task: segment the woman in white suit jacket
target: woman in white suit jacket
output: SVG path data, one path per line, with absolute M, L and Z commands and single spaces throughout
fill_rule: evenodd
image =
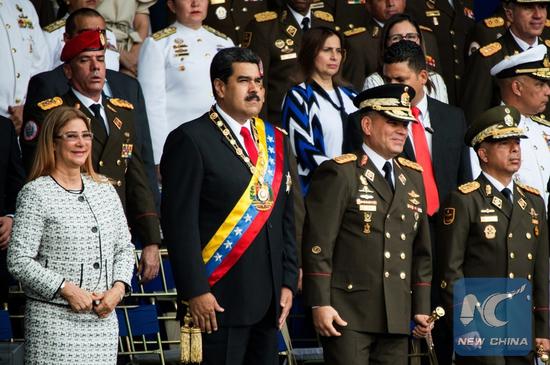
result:
M 22 283 L 27 300 L 25 312 L 25 364 L 116 364 L 117 352 L 118 322 L 114 309 L 121 300 L 130 284 L 133 271 L 133 247 L 123 209 L 115 190 L 106 178 L 96 175 L 92 168 L 91 157 L 92 135 L 87 117 L 77 109 L 60 106 L 49 113 L 40 132 L 37 155 L 27 184 L 23 188 L 18 197 L 11 241 L 8 250 L 8 268 L 12 275 Z

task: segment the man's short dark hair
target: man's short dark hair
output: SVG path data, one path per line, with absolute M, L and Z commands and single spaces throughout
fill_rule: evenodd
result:
M 419 72 L 427 69 L 427 67 L 424 53 L 421 47 L 413 41 L 402 40 L 392 45 L 385 50 L 383 57 L 383 64 L 392 64 L 406 62 L 411 69 L 418 73 Z
M 220 50 L 213 58 L 210 68 L 210 76 L 213 92 L 216 97 L 216 92 L 214 88 L 214 80 L 218 79 L 226 83 L 229 78 L 233 73 L 233 63 L 255 63 L 261 70 L 261 60 L 259 56 L 250 49 L 237 47 L 231 47 Z
M 94 9 L 90 8 L 80 8 L 69 15 L 66 21 L 65 27 L 65 31 L 70 39 L 76 35 L 77 31 L 76 19 L 80 17 L 99 17 L 104 19 L 100 13 Z

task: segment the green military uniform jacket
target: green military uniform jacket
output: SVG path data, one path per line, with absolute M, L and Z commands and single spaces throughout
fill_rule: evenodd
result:
M 464 74 L 465 64 L 465 58 L 466 36 L 475 24 L 474 13 L 473 0 L 453 0 L 454 7 L 450 5 L 448 0 L 407 0 L 407 11 L 422 25 L 432 29 L 436 39 L 440 57 L 438 60 L 441 65 L 442 72 L 441 72 L 446 84 L 450 104 L 456 105 L 460 96 L 461 82 Z
M 78 107 L 90 118 L 92 131 L 94 135 L 92 146 L 92 156 L 93 166 L 96 172 L 109 178 L 116 190 L 124 207 L 131 228 L 136 230 L 139 238 L 143 244 L 160 243 L 160 232 L 158 216 L 155 209 L 154 200 L 142 163 L 139 150 L 133 148 L 135 136 L 133 105 L 127 101 L 120 99 L 108 99 L 103 96 L 103 104 L 109 125 L 109 136 L 106 135 L 105 129 L 87 108 L 80 106 L 80 100 L 70 91 L 62 97 L 57 97 L 40 102 L 30 108 L 23 127 L 23 137 L 20 141 L 23 152 L 23 157 L 28 167 L 34 158 L 38 133 L 25 134 L 37 125 L 39 131 L 40 127 L 49 111 L 61 105 Z
M 261 115 L 265 120 L 280 126 L 282 104 L 285 95 L 292 86 L 300 82 L 297 78 L 298 69 L 297 56 L 301 45 L 302 33 L 301 27 L 296 21 L 293 15 L 287 10 L 283 10 L 277 13 L 272 11 L 256 14 L 254 19 L 250 23 L 245 32 L 242 46 L 253 50 L 259 55 L 263 63 L 264 73 L 264 84 L 267 92 Z M 333 19 L 331 14 L 318 10 L 312 10 L 310 27 L 320 26 L 333 27 Z
M 342 32 L 365 24 L 369 16 L 368 12 L 364 3 L 364 1 L 348 0 L 326 0 L 316 3 L 324 6 L 319 6 L 319 9 L 324 10 L 334 15 L 335 28 Z M 315 1 L 311 8 L 317 8 Z
M 371 17 L 365 24 L 343 32 L 345 40 L 346 57 L 343 66 L 343 75 L 345 79 L 351 83 L 356 91 L 362 91 L 366 77 L 375 72 L 381 72 L 381 62 L 380 45 L 382 29 Z M 422 27 L 421 31 L 424 44 L 424 49 L 428 70 L 441 73 L 441 69 L 439 65 L 439 53 L 436 39 L 431 29 L 426 27 Z
M 533 285 L 534 327 L 536 337 L 545 338 L 549 337 L 548 320 L 548 276 L 549 272 L 548 263 L 549 248 L 548 231 L 545 215 L 544 201 L 535 189 L 514 183 L 513 204 L 496 189 L 482 173 L 475 181 L 463 185 L 450 194 L 442 209 L 442 219 L 438 222 L 436 243 L 439 261 L 441 296 L 447 312 L 446 317 L 452 319 L 454 282 L 462 278 L 488 277 L 499 278 L 522 278 L 530 280 Z M 525 319 L 529 318 L 526 312 Z
M 467 59 L 466 73 L 463 82 L 462 96 L 460 104 L 465 113 L 468 125 L 481 113 L 494 106 L 500 105 L 501 99 L 499 89 L 494 78 L 490 74 L 491 68 L 507 56 L 522 52 L 522 50 L 514 39 L 510 32 L 506 31 L 504 35 L 492 43 L 486 45 L 475 52 Z M 538 42 L 546 45 L 547 49 L 550 43 L 539 38 Z M 545 115 L 549 115 L 548 106 Z
M 422 177 L 417 164 L 401 158 L 394 162 L 395 191 L 393 195 L 387 182 L 374 165 L 364 154 L 346 155 L 325 162 L 315 171 L 306 201 L 307 214 L 305 223 L 302 255 L 304 275 L 303 288 L 306 305 L 319 306 L 331 305 L 348 324 L 347 329 L 373 333 L 410 334 L 410 320 L 414 314 L 428 314 L 430 310 L 430 289 L 432 276 L 431 245 Z

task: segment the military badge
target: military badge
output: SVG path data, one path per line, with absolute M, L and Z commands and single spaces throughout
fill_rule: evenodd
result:
M 292 179 L 290 173 L 291 172 L 287 172 L 286 179 L 286 192 L 289 193 L 291 189 L 292 183 Z
M 34 26 L 32 22 L 28 17 L 28 16 L 21 14 L 18 18 L 18 24 L 20 28 L 23 28 L 34 29 Z
M 117 117 L 115 117 L 113 121 L 113 124 L 120 130 L 123 124 L 122 120 L 121 120 Z
M 444 225 L 450 225 L 454 222 L 455 218 L 455 208 L 445 208 L 444 210 L 443 221 Z
M 371 232 L 371 227 L 370 223 L 366 223 L 364 224 L 363 233 L 368 234 L 372 233 Z
M 320 246 L 316 245 L 311 248 L 313 249 L 311 249 L 313 254 L 317 254 L 321 253 L 322 250 Z
M 220 20 L 223 20 L 227 18 L 227 11 L 222 5 L 215 10 L 216 17 Z
M 269 210 L 273 205 L 273 192 L 271 187 L 267 184 L 259 182 L 250 187 L 250 197 L 252 201 L 252 205 L 254 205 L 258 210 L 263 211 Z
M 106 45 L 106 41 L 105 36 L 103 33 L 104 32 L 99 32 L 99 37 L 101 46 L 104 47 Z
M 538 237 L 540 233 L 538 225 L 536 225 L 534 226 L 534 230 L 533 232 L 535 237 Z
M 108 109 L 112 111 L 113 113 L 117 113 L 117 111 L 109 104 L 106 105 Z
M 502 209 L 502 200 L 499 198 L 495 196 L 494 196 L 492 200 L 492 204 L 499 208 L 500 209 Z
M 361 159 L 360 166 L 363 167 L 365 166 L 368 160 L 368 156 L 367 155 L 363 155 Z
M 274 44 L 277 48 L 281 49 L 285 46 L 285 42 L 281 39 L 277 39 Z
M 38 126 L 35 121 L 31 120 L 25 124 L 25 125 L 22 132 L 24 141 L 30 141 L 34 139 L 35 139 L 38 134 Z
M 365 173 L 364 174 L 366 178 L 372 182 L 373 181 L 375 176 L 374 172 L 368 169 L 367 169 Z
M 125 159 L 128 159 L 132 157 L 133 145 L 134 144 L 122 144 L 122 148 L 121 157 Z
M 523 209 L 521 210 L 525 210 L 526 206 L 527 206 L 527 202 L 522 198 L 518 199 L 518 205 Z
M 297 28 L 291 25 L 290 25 L 286 28 L 286 32 L 292 37 L 294 37 L 295 36 L 297 32 Z
M 405 176 L 402 174 L 401 173 L 398 177 L 399 181 L 403 184 L 401 185 L 405 185 L 407 180 Z
M 487 225 L 484 230 L 485 237 L 488 239 L 494 239 L 496 236 L 496 228 L 492 225 Z
M 491 185 L 487 184 L 485 187 L 485 194 L 487 195 L 491 195 L 492 191 L 492 189 Z
M 513 126 L 513 118 L 510 114 L 506 114 L 506 116 L 504 118 L 504 123 L 508 126 Z

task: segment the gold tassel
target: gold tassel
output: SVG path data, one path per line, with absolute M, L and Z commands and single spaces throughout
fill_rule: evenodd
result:
M 184 364 L 201 363 L 203 359 L 202 356 L 202 340 L 200 328 L 194 326 L 191 316 L 188 309 L 184 319 L 184 325 L 181 327 L 180 332 L 181 352 L 180 361 Z

